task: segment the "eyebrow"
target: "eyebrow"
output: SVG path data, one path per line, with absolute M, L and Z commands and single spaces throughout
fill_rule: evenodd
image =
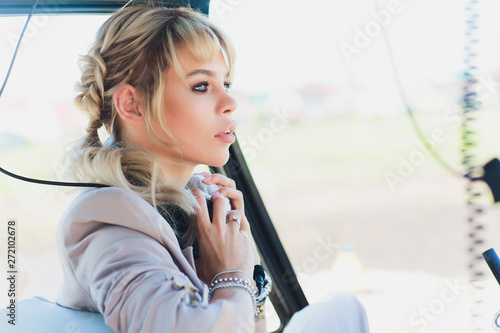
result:
M 202 74 L 206 75 L 210 77 L 214 77 L 216 74 L 216 73 L 210 70 L 201 69 L 197 69 L 192 71 L 186 75 L 186 78 L 200 74 Z M 225 76 L 227 79 L 230 75 L 228 71 Z

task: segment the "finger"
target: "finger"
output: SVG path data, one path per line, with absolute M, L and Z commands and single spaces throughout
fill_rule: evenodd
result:
M 251 228 L 249 223 L 245 215 L 242 215 L 242 217 L 240 221 L 240 230 L 244 231 L 251 235 Z
M 208 210 L 205 198 L 204 198 L 200 189 L 196 188 L 191 190 L 192 193 L 195 197 L 198 204 L 198 207 L 196 207 L 196 217 L 197 225 L 201 226 L 204 225 L 208 225 L 210 222 L 209 217 Z
M 237 218 L 238 218 L 238 222 L 240 231 L 244 231 L 249 234 L 251 235 L 251 230 L 248 221 L 245 216 L 242 210 L 232 210 L 227 213 L 227 219 L 228 223 L 231 222 Z
M 216 223 L 221 227 L 225 225 L 226 221 L 226 210 L 224 197 L 218 192 L 214 192 L 211 197 L 211 198 L 213 205 L 213 210 L 212 223 Z
M 227 212 L 226 220 L 226 224 L 236 223 L 238 225 L 238 229 L 240 229 L 241 225 L 241 216 L 242 216 L 239 211 L 235 210 L 234 210 Z
M 242 192 L 236 189 L 227 187 L 223 187 L 216 191 L 220 193 L 224 196 L 230 199 L 231 206 L 233 210 L 234 209 L 244 211 L 244 203 L 243 196 Z
M 251 247 L 254 260 L 254 264 L 260 264 L 261 262 L 259 254 L 254 240 L 252 234 L 251 230 L 250 225 L 247 219 L 243 214 L 242 217 L 240 225 L 240 232 L 245 232 L 249 238 L 250 240 L 250 245 Z
M 211 174 L 206 175 L 204 179 L 203 178 L 203 183 L 207 184 L 208 185 L 214 184 L 219 186 L 220 187 L 229 187 L 235 189 L 236 189 L 236 183 L 231 179 L 218 173 L 209 175 Z
M 240 229 L 240 225 L 238 221 L 236 220 L 231 220 L 227 222 L 227 227 L 229 228 L 233 228 L 234 225 L 234 231 L 239 231 Z
M 241 219 L 240 222 L 240 223 L 242 227 L 243 228 L 247 231 L 250 231 L 250 226 L 248 221 L 245 215 L 243 214 Z M 238 209 L 237 211 L 239 211 Z

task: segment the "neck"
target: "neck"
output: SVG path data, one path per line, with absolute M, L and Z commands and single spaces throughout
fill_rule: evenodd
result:
M 192 175 L 195 167 L 187 164 L 182 164 L 165 161 L 163 164 L 164 169 L 170 182 L 174 185 L 182 187 L 185 187 Z
M 143 131 L 133 131 L 126 127 L 125 126 L 122 136 L 122 142 L 126 145 L 134 145 L 145 148 L 158 157 L 164 159 L 160 163 L 162 164 L 165 175 L 170 182 L 174 185 L 185 187 L 191 176 L 196 165 L 191 163 L 187 162 L 178 156 L 178 152 L 174 149 L 168 150 L 168 147 L 161 147 L 161 150 L 157 147 L 153 147 L 149 144 Z M 168 160 L 164 158 L 168 155 Z

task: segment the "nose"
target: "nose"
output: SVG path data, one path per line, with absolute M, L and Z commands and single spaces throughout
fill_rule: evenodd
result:
M 238 105 L 237 101 L 226 91 L 225 90 L 221 97 L 219 110 L 221 110 L 223 114 L 230 114 L 237 109 Z

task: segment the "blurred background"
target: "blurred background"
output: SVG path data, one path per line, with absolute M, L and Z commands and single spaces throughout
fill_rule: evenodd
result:
M 339 290 L 354 293 L 366 307 L 372 333 L 471 332 L 478 327 L 493 332 L 492 319 L 500 309 L 500 289 L 486 265 L 479 263 L 485 274 L 478 291 L 469 284 L 469 226 L 467 222 L 467 181 L 454 173 L 461 173 L 461 103 L 464 81 L 466 1 L 460 0 L 380 0 L 381 20 L 377 22 L 375 1 L 211 0 L 210 18 L 226 30 L 235 43 L 238 55 L 233 93 L 240 105 L 234 116 L 239 123 L 237 136 L 257 185 L 310 303 L 320 302 Z M 0 102 L 0 161 L 3 168 L 27 176 L 53 180 L 60 176 L 63 154 L 83 135 L 87 119 L 73 106 L 74 84 L 79 78 L 78 55 L 85 53 L 105 16 L 71 16 L 34 16 L 25 34 L 12 75 Z M 0 175 L 0 221 L 18 220 L 19 299 L 40 295 L 53 300 L 62 275 L 55 247 L 55 233 L 59 218 L 78 191 L 25 183 Z M 500 153 L 500 26 L 498 1 L 482 0 L 477 7 L 479 15 L 477 55 L 479 82 L 476 88 L 482 105 L 472 126 L 476 131 L 475 161 L 481 166 Z M 453 174 L 434 160 L 418 139 L 401 100 L 381 26 L 386 29 L 402 83 L 429 145 L 455 170 Z M 492 247 L 500 249 L 500 208 L 494 205 L 488 187 L 478 184 L 485 212 L 479 220 L 484 227 L 484 243 L 477 246 L 481 252 Z M 0 79 L 4 77 L 26 17 L 0 17 Z M 1 227 L 0 242 L 5 245 L 7 227 Z M 276 318 L 270 313 L 270 330 L 277 325 Z M 0 257 L 6 258 L 6 245 L 0 246 Z M 0 290 L 7 290 L 5 279 L 0 279 Z M 6 294 L 1 292 L 0 303 L 6 303 Z M 481 314 L 473 323 L 472 311 Z

